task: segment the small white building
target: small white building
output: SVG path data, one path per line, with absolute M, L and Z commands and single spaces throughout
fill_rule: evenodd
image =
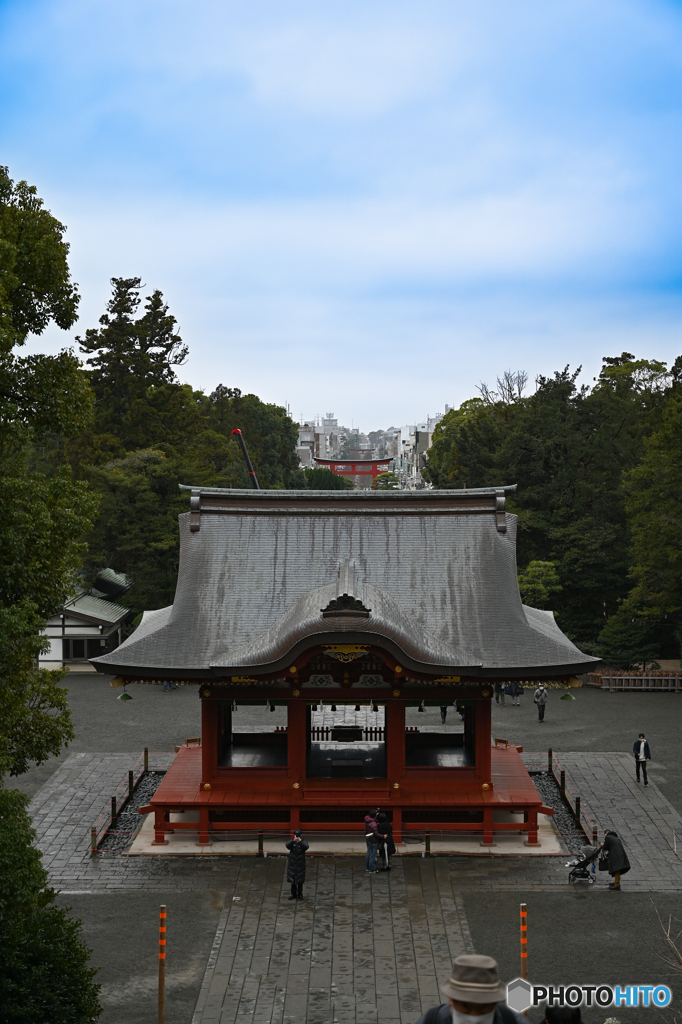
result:
M 80 589 L 72 599 L 66 602 L 62 608 L 48 619 L 44 632 L 50 641 L 50 649 L 39 657 L 39 667 L 49 669 L 67 667 L 72 671 L 92 671 L 89 660 L 114 650 L 122 642 L 122 627 L 131 610 L 119 604 L 114 600 L 130 590 L 132 582 L 127 576 L 110 569 L 102 569 L 98 574 L 93 587 Z

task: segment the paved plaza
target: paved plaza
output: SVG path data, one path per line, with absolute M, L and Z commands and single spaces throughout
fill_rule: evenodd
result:
M 154 764 L 170 763 L 173 745 L 196 733 L 197 695 L 189 688 L 164 694 L 157 688 L 137 687 L 134 703 L 121 704 L 102 680 L 76 681 L 72 690 L 78 739 L 65 756 L 21 780 L 23 790 L 35 794 L 31 808 L 45 862 L 62 903 L 80 918 L 102 984 L 103 1024 L 148 1024 L 155 1021 L 158 905 L 165 902 L 169 911 L 166 1024 L 204 1024 L 242 1020 L 258 1022 L 412 1022 L 438 998 L 438 986 L 457 951 L 470 949 L 496 956 L 505 979 L 519 974 L 518 903 L 529 903 L 530 979 L 548 983 L 657 980 L 676 985 L 655 952 L 661 946 L 654 908 L 682 919 L 682 863 L 674 848 L 682 833 L 682 795 L 676 781 L 682 768 L 677 738 L 682 705 L 674 696 L 611 695 L 579 690 L 577 702 L 549 704 L 547 729 L 540 732 L 531 707 L 494 709 L 494 733 L 524 744 L 529 762 L 543 764 L 542 740 L 551 744 L 589 818 L 622 834 L 633 866 L 619 894 L 608 891 L 603 874 L 592 888 L 567 885 L 566 857 L 399 857 L 390 875 L 366 876 L 362 857 L 310 857 L 303 903 L 289 903 L 285 856 L 162 857 L 89 856 L 89 829 L 148 744 Z M 636 785 L 629 749 L 640 727 L 651 737 L 654 759 L 649 788 Z M 655 1024 L 651 1012 L 620 1010 L 621 1024 Z M 586 1012 L 587 1024 L 603 1024 L 606 1013 Z

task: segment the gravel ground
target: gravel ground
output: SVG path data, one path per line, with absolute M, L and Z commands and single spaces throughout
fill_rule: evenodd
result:
M 562 840 L 565 849 L 573 851 L 581 844 L 576 840 L 577 827 L 575 819 L 567 803 L 561 794 L 560 788 L 553 776 L 547 772 L 533 773 L 533 781 L 546 806 L 554 807 L 554 815 L 551 819 Z M 585 843 L 592 841 L 585 835 Z
M 118 814 L 116 824 L 112 829 L 110 824 L 106 835 L 98 847 L 101 852 L 123 852 L 130 846 L 144 821 L 144 817 L 139 815 L 138 809 L 148 803 L 158 788 L 166 772 L 156 771 L 151 771 L 140 777 L 134 789 L 132 797 Z

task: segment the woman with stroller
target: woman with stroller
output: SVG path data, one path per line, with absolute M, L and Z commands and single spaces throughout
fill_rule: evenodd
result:
M 612 889 L 620 890 L 621 875 L 627 873 L 630 869 L 630 864 L 621 839 L 615 831 L 607 829 L 601 849 L 599 870 L 607 870 L 614 880 L 608 887 Z
M 396 848 L 394 843 L 392 826 L 385 813 L 381 812 L 378 816 L 377 821 L 377 826 L 380 839 L 380 849 L 384 867 L 384 871 L 391 871 L 391 857 L 396 853 Z

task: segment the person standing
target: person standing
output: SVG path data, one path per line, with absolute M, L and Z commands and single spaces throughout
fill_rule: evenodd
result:
M 548 695 L 543 683 L 540 683 L 534 694 L 534 701 L 538 708 L 539 722 L 544 722 L 545 707 Z
M 649 745 L 643 733 L 640 733 L 638 738 L 633 745 L 633 753 L 635 758 L 636 770 L 636 781 L 640 782 L 640 770 L 643 775 L 644 785 L 648 786 L 647 769 L 647 762 L 651 760 L 651 754 Z
M 497 682 L 494 685 L 495 702 L 499 704 L 501 697 L 501 702 L 502 706 L 505 706 L 505 687 L 503 683 Z
M 377 872 L 377 854 L 379 839 L 379 832 L 376 817 L 378 811 L 374 810 L 372 813 L 365 816 L 366 862 L 366 873 L 372 874 Z
M 306 869 L 306 852 L 309 848 L 309 844 L 303 839 L 300 830 L 295 830 L 293 838 L 285 844 L 289 852 L 287 867 L 287 880 L 291 885 L 291 893 L 289 900 L 303 900 L 303 885 L 305 881 Z
M 378 831 L 381 838 L 381 854 L 384 865 L 383 871 L 391 871 L 391 857 L 395 854 L 396 850 L 393 838 L 392 824 L 388 819 L 386 814 L 382 812 L 378 814 L 377 823 Z
M 523 693 L 523 689 L 520 684 L 516 681 L 512 681 L 509 685 L 509 692 L 512 697 L 512 706 L 520 706 L 520 697 Z
M 613 878 L 613 882 L 608 887 L 612 889 L 620 890 L 621 875 L 627 873 L 630 869 L 630 864 L 621 839 L 614 830 L 606 830 L 600 858 L 600 870 L 606 869 Z

